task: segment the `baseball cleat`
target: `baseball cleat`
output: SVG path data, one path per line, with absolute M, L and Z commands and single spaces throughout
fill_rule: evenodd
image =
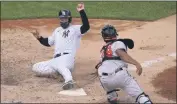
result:
M 118 104 L 118 102 L 119 102 L 117 98 L 113 100 L 108 99 L 108 102 L 111 104 Z
M 69 81 L 65 83 L 64 83 L 63 87 L 62 85 L 63 90 L 69 90 L 74 88 L 74 82 L 73 81 Z

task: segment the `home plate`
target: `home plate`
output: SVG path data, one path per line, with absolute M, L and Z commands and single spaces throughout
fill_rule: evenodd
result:
M 68 90 L 64 90 L 57 93 L 59 94 L 71 96 L 86 96 L 87 95 L 83 88 L 79 88 L 79 89 Z

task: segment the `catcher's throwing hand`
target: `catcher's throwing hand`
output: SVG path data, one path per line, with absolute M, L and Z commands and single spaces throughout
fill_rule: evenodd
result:
M 140 64 L 137 64 L 136 67 L 137 68 L 136 73 L 140 76 L 142 72 L 142 68 Z
M 78 4 L 77 7 L 77 11 L 80 12 L 82 10 L 84 10 L 84 3 L 82 2 Z
M 38 39 L 42 36 L 40 36 L 38 31 L 36 30 L 35 30 L 31 32 L 36 39 Z

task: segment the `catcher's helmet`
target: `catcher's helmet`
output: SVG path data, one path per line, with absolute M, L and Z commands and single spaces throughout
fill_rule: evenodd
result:
M 105 25 L 102 29 L 101 33 L 103 38 L 105 42 L 110 42 L 108 41 L 116 40 L 118 35 L 117 32 L 117 31 L 114 26 L 110 25 Z
M 59 13 L 59 18 L 68 18 L 68 22 L 60 22 L 60 24 L 64 29 L 68 27 L 69 26 L 69 22 L 70 24 L 72 20 L 71 12 L 68 10 L 60 10 Z

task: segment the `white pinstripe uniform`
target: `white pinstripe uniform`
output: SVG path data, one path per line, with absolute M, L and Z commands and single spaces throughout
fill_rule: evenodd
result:
M 61 27 L 56 28 L 51 36 L 48 37 L 48 44 L 51 46 L 55 45 L 55 49 L 54 56 L 59 53 L 68 53 L 70 54 L 61 55 L 60 57 L 54 58 L 50 60 L 41 62 L 34 64 L 32 70 L 37 73 L 39 74 L 46 75 L 51 74 L 57 72 L 58 72 L 62 75 L 65 80 L 65 82 L 72 80 L 72 73 L 74 66 L 75 55 L 78 48 L 79 48 L 81 37 L 85 34 L 81 34 L 80 29 L 81 25 L 74 25 L 70 24 L 70 25 L 68 28 L 64 29 Z

